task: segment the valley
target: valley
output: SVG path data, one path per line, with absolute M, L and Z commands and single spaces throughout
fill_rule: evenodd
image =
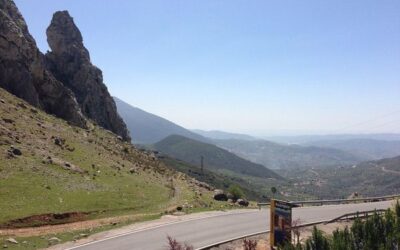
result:
M 400 194 L 400 133 L 397 126 L 399 110 L 384 114 L 399 98 L 388 98 L 399 89 L 397 83 L 389 91 L 364 89 L 364 81 L 368 78 L 384 83 L 385 77 L 364 76 L 370 69 L 345 70 L 346 80 L 337 77 L 330 64 L 338 61 L 324 58 L 313 66 L 319 72 L 308 72 L 303 66 L 311 63 L 306 46 L 339 44 L 344 47 L 346 41 L 307 40 L 310 32 L 291 33 L 294 23 L 282 29 L 276 25 L 284 23 L 280 16 L 267 21 L 274 13 L 265 14 L 261 7 L 242 17 L 242 10 L 255 7 L 251 4 L 238 8 L 233 2 L 228 8 L 220 2 L 178 3 L 125 1 L 117 3 L 110 1 L 97 2 L 47 1 L 39 4 L 24 0 L 0 0 L 0 248 L 17 250 L 54 249 L 124 249 L 155 250 L 161 248 L 170 236 L 171 250 L 181 250 L 179 241 L 188 240 L 201 249 L 250 234 L 265 234 L 272 219 L 271 231 L 293 229 L 291 222 L 301 225 L 327 222 L 347 212 L 357 213 L 362 209 L 383 209 L 385 219 L 375 211 L 374 223 L 381 219 L 391 226 L 400 221 L 400 206 L 382 196 Z M 346 87 L 348 79 L 358 78 L 349 72 L 362 72 L 363 78 L 347 92 L 333 88 L 336 81 Z M 296 40 L 292 50 L 278 52 L 276 48 Z M 325 199 L 351 199 L 332 204 Z M 346 99 L 347 93 L 352 99 L 357 96 L 357 106 Z M 281 60 L 282 55 L 305 53 Z M 292 220 L 292 210 L 303 222 Z M 365 95 L 370 90 L 370 95 L 379 93 L 379 99 Z M 315 82 L 326 82 L 330 87 L 320 86 Z M 364 217 L 367 230 L 372 222 Z M 379 100 L 372 106 L 370 100 Z M 188 244 L 185 249 L 194 250 Z

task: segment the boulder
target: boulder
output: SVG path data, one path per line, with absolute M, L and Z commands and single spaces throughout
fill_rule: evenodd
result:
M 6 243 L 7 242 L 15 244 L 19 244 L 19 243 L 16 239 L 9 237 L 11 238 L 6 239 Z
M 61 147 L 65 143 L 65 139 L 64 139 L 57 137 L 52 137 L 54 140 L 54 144 Z
M 49 242 L 54 244 L 55 243 L 61 242 L 61 240 L 60 239 L 56 237 L 53 237 L 48 239 Z
M 213 198 L 216 200 L 221 201 L 226 201 L 228 200 L 227 196 L 224 192 L 223 190 L 217 189 L 215 191 L 214 189 L 214 194 Z
M 10 123 L 10 124 L 14 123 L 14 120 L 7 118 L 2 118 L 2 120 L 6 123 Z
M 237 202 L 237 204 L 241 205 L 239 206 L 243 206 L 247 207 L 249 204 L 249 202 L 247 200 L 243 199 L 238 199 Z
M 22 155 L 22 151 L 21 150 L 17 148 L 13 148 L 12 150 L 11 148 L 13 155 L 17 155 L 18 156 Z

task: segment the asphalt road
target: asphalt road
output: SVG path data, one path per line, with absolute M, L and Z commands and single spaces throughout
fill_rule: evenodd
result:
M 186 242 L 197 248 L 248 234 L 264 231 L 269 229 L 269 209 L 263 209 L 261 210 L 248 211 L 240 213 L 229 213 L 222 215 L 171 224 L 135 232 L 121 236 L 101 240 L 75 247 L 69 249 L 90 250 L 166 250 L 166 239 L 168 235 L 173 237 L 182 242 Z M 309 223 L 332 219 L 347 213 L 377 209 L 385 209 L 391 206 L 392 201 L 354 204 L 320 206 L 299 208 L 295 208 L 293 212 L 293 219 L 299 218 L 302 223 Z

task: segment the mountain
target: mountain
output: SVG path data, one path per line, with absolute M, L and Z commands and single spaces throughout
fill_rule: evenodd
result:
M 146 216 L 163 213 L 187 202 L 195 207 L 218 206 L 223 205 L 212 200 L 212 192 L 206 189 L 195 180 L 168 167 L 157 159 L 152 153 L 140 151 L 111 132 L 89 122 L 87 130 L 69 125 L 66 121 L 47 114 L 0 88 L 0 212 L 0 228 L 62 223 L 78 220 L 94 219 L 133 213 Z
M 152 144 L 157 142 L 173 134 L 180 135 L 200 141 L 207 142 L 208 140 L 200 135 L 196 134 L 174 123 L 163 118 L 147 112 L 138 108 L 134 107 L 127 103 L 121 100 L 116 97 L 114 97 L 115 102 L 117 106 L 117 110 L 122 117 L 126 123 L 131 135 L 133 143 L 138 144 Z
M 388 158 L 400 155 L 400 140 L 398 141 L 390 140 L 390 141 L 370 139 L 349 139 L 345 140 L 334 140 L 314 141 L 305 144 L 309 145 L 321 147 L 326 147 L 333 148 L 348 152 L 366 159 L 371 160 L 375 160 L 384 158 Z
M 364 139 L 380 140 L 391 141 L 400 141 L 400 134 L 390 133 L 384 133 L 382 134 L 343 134 L 321 135 L 310 135 L 288 136 L 275 136 L 263 137 L 263 139 L 279 143 L 290 144 L 302 144 L 311 143 L 317 141 L 332 141 L 341 140 Z
M 222 131 L 215 130 L 207 131 L 196 129 L 195 130 L 191 130 L 194 132 L 208 138 L 215 139 L 230 139 L 249 140 L 257 140 L 257 138 L 244 134 L 231 133 Z
M 227 170 L 243 175 L 255 176 L 265 178 L 271 178 L 280 179 L 281 177 L 272 171 L 259 164 L 254 163 L 239 157 L 232 153 L 231 153 L 212 144 L 205 143 L 181 136 L 177 135 L 172 135 L 155 144 L 154 143 L 154 148 L 167 155 L 184 161 L 190 164 L 197 166 L 201 166 L 201 156 L 204 160 L 204 168 L 217 170 L 220 171 Z
M 391 195 L 400 193 L 400 156 L 397 157 L 359 163 L 350 167 L 337 167 L 326 169 L 319 169 L 287 170 L 279 172 L 293 183 L 296 188 L 316 197 L 325 199 L 330 198 L 345 198 L 353 193 L 357 193 L 361 196 L 369 197 L 374 196 Z
M 126 140 L 130 140 L 129 134 L 125 124 L 117 112 L 115 103 L 108 91 L 106 86 L 103 82 L 103 78 L 101 70 L 94 66 L 91 62 L 88 50 L 84 47 L 82 35 L 67 11 L 59 11 L 54 14 L 46 33 L 48 42 L 51 49 L 45 56 L 48 69 L 52 72 L 54 76 L 68 88 L 73 91 L 83 113 L 87 117 L 93 120 L 101 126 L 116 133 L 121 136 Z
M 15 4 L 13 0 L 0 0 L 0 7 L 0 86 L 31 104 L 37 107 L 66 120 L 75 125 L 86 128 L 86 118 L 91 119 L 101 126 L 114 132 L 126 140 L 130 139 L 125 125 L 116 111 L 115 104 L 103 82 L 101 71 L 91 64 L 88 51 L 83 45 L 83 40 L 80 32 L 67 11 L 56 12 L 47 31 L 48 41 L 51 51 L 44 56 L 39 50 L 34 39 L 30 34 L 26 23 Z
M 24 19 L 12 0 L 0 0 L 0 6 L 0 86 L 8 91 L 21 98 L 33 105 L 68 121 L 72 124 L 82 127 L 86 127 L 86 120 L 82 114 L 72 91 L 67 88 L 59 81 L 47 70 L 43 54 L 39 50 L 34 39 L 30 34 Z
M 338 166 L 352 164 L 359 162 L 364 159 L 347 152 L 336 149 L 311 146 L 287 145 L 283 145 L 268 141 L 262 140 L 251 141 L 245 140 L 232 140 L 214 140 L 215 145 L 225 149 L 237 155 L 253 162 L 256 162 L 272 169 L 322 167 Z

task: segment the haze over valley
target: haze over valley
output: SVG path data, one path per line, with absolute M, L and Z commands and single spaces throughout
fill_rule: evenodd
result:
M 379 4 L 373 1 L 323 2 L 314 0 L 290 3 L 263 1 L 248 2 L 232 1 L 130 1 L 0 0 L 0 245 L 5 249 L 133 249 L 159 250 L 194 249 L 202 250 L 239 244 L 237 249 L 256 250 L 255 245 L 268 246 L 277 239 L 264 237 L 266 231 L 291 235 L 298 226 L 305 226 L 311 235 L 297 238 L 296 249 L 330 250 L 355 248 L 334 245 L 359 236 L 365 247 L 372 242 L 356 234 L 362 231 L 369 237 L 378 233 L 369 229 L 386 225 L 379 238 L 394 239 L 366 249 L 394 249 L 399 230 L 394 228 L 400 221 L 400 205 L 392 202 L 400 196 L 400 16 L 400 4 L 394 0 Z M 335 223 L 339 230 L 309 228 L 316 222 Z M 308 248 L 319 237 L 325 248 Z M 341 218 L 357 217 L 353 224 L 342 224 Z M 357 218 L 361 209 L 371 209 L 364 212 L 365 218 Z M 284 206 L 287 218 L 277 211 Z M 296 239 L 284 241 L 290 248 Z

